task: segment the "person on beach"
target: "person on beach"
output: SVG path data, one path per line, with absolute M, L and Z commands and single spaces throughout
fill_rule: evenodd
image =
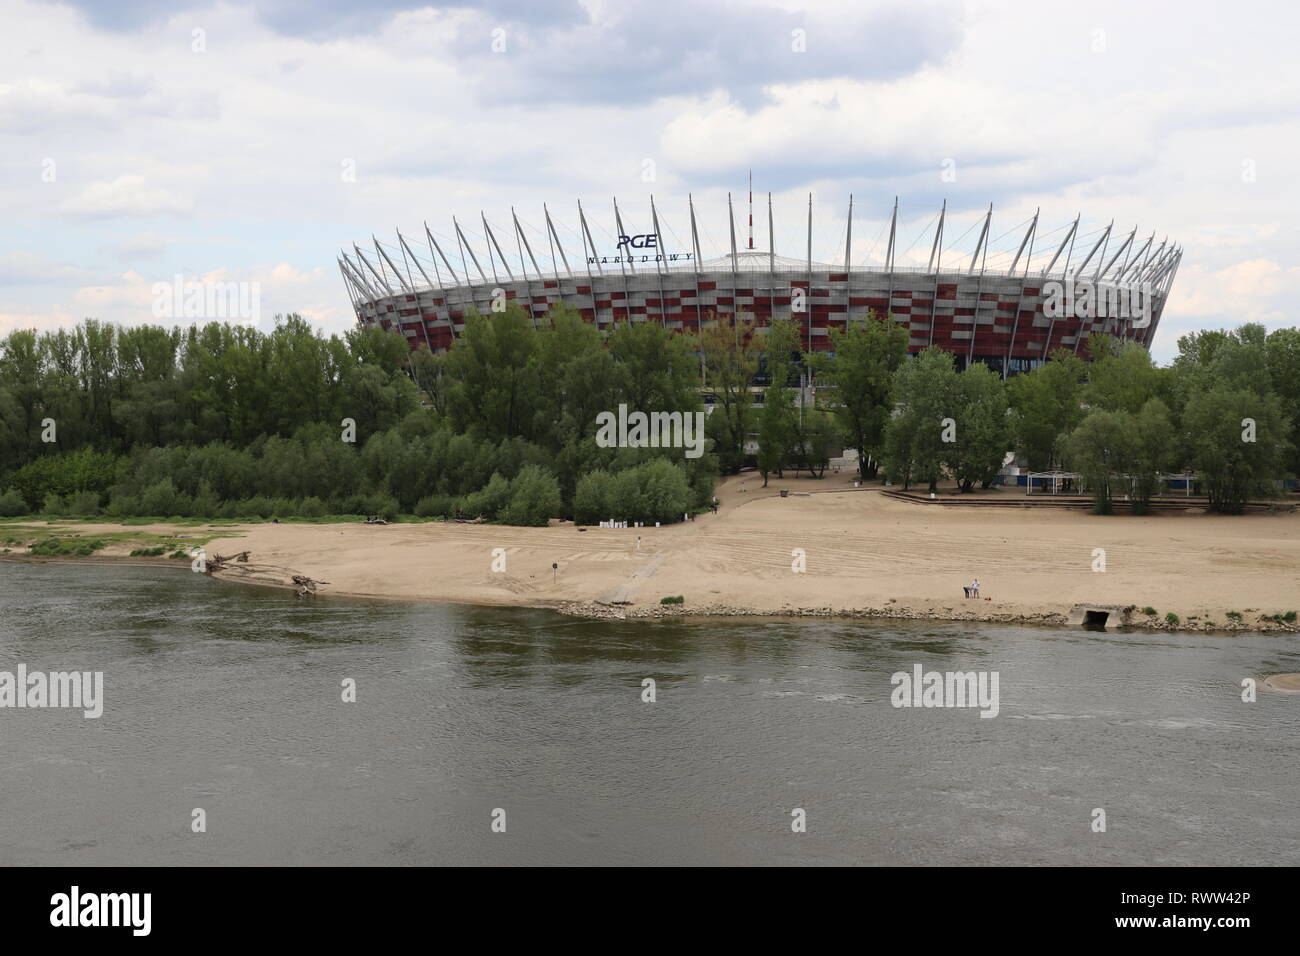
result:
M 977 577 L 973 579 L 970 589 L 972 596 L 977 599 L 980 597 L 980 583 Z

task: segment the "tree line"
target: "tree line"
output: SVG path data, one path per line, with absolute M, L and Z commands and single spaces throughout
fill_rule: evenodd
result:
M 1215 512 L 1240 513 L 1250 497 L 1274 495 L 1276 480 L 1295 476 L 1300 468 L 1300 329 L 1280 329 L 1268 334 L 1262 326 L 1249 323 L 1231 331 L 1202 331 L 1180 337 L 1177 356 L 1169 366 L 1157 366 L 1146 349 L 1131 341 L 1095 334 L 1088 341 L 1089 362 L 1067 349 L 1057 349 L 1044 365 L 1005 380 L 977 361 L 958 373 L 952 355 L 931 348 L 906 361 L 906 332 L 892 322 L 870 321 L 831 335 L 833 354 L 803 357 L 820 381 L 835 387 L 817 393 L 818 403 L 837 421 L 842 439 L 859 452 L 863 478 L 875 477 L 877 470 L 905 487 L 917 482 L 935 491 L 940 478 L 952 478 L 963 492 L 991 485 L 1011 450 L 1033 471 L 1068 470 L 1078 473 L 1094 497 L 1096 511 L 1109 514 L 1115 495 L 1126 495 L 1135 513 L 1144 513 L 1164 474 L 1195 471 Z M 767 456 L 772 463 L 784 457 L 773 449 Z M 800 460 L 788 450 L 783 460 Z
M 325 337 L 294 314 L 269 332 L 221 323 L 186 328 L 120 327 L 92 321 L 54 332 L 15 331 L 0 342 L 0 514 L 235 517 L 314 517 L 361 514 L 466 517 L 533 525 L 580 512 L 587 520 L 670 521 L 706 506 L 719 471 L 716 455 L 687 460 L 674 448 L 599 448 L 594 439 L 596 414 L 620 405 L 686 412 L 701 410 L 698 361 L 688 341 L 653 322 L 625 325 L 605 335 L 568 308 L 558 307 L 539 325 L 513 304 L 503 312 L 470 316 L 457 347 L 446 354 L 410 353 L 405 338 L 373 328 Z
M 455 348 L 438 356 L 377 328 L 324 336 L 293 314 L 269 332 L 222 323 L 182 328 L 123 327 L 92 321 L 54 332 L 15 331 L 0 341 L 0 515 L 46 514 L 231 518 L 373 514 L 478 518 L 543 525 L 549 517 L 668 522 L 707 505 L 718 476 L 754 463 L 766 481 L 791 469 L 820 475 L 842 448 L 857 449 L 861 477 L 936 488 L 946 478 L 966 492 L 992 484 L 1009 449 L 1036 471 L 1067 468 L 1081 474 L 1104 512 L 1118 493 L 1144 511 L 1164 472 L 1195 468 L 1216 511 L 1232 512 L 1300 468 L 1300 330 L 1246 326 L 1183 336 L 1176 360 L 1162 368 L 1137 344 L 1094 335 L 1088 363 L 1062 348 L 1040 367 L 1005 380 L 978 361 L 958 372 L 952 354 L 931 348 L 909 358 L 906 326 L 878 317 L 831 330 L 829 352 L 807 352 L 792 321 L 775 319 L 764 329 L 743 317 L 714 317 L 694 336 L 646 320 L 602 331 L 562 304 L 538 321 L 511 302 L 504 311 L 470 316 Z M 705 421 L 709 452 L 694 460 L 671 448 L 604 448 L 595 441 L 597 414 L 618 408 L 690 413 L 702 410 L 705 394 L 713 408 Z

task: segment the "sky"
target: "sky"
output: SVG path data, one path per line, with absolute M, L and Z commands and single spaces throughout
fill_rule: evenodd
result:
M 991 203 L 989 266 L 1008 265 L 1038 210 L 1033 266 L 1045 265 L 1072 219 L 1081 214 L 1079 253 L 1114 220 L 1113 236 L 1176 242 L 1185 252 L 1152 351 L 1167 362 L 1184 332 L 1258 322 L 1273 328 L 1298 324 L 1288 293 L 1299 285 L 1300 60 L 1294 54 L 1300 7 L 1284 2 L 861 2 L 780 3 L 763 0 L 511 0 L 438 6 L 400 0 L 207 2 L 186 0 L 0 0 L 0 331 L 62 327 L 89 317 L 128 324 L 155 322 L 156 282 L 255 282 L 263 318 L 296 311 L 330 333 L 356 322 L 336 262 L 339 251 L 378 240 L 396 257 L 398 228 L 428 267 L 424 225 L 454 246 L 453 216 L 482 256 L 484 215 L 509 259 L 517 256 L 511 209 L 546 270 L 545 202 L 571 261 L 581 259 L 576 202 L 583 202 L 597 247 L 615 254 L 614 198 L 629 232 L 650 232 L 649 199 L 653 194 L 666 246 L 689 248 L 688 195 L 695 199 L 705 257 L 727 251 L 727 193 L 733 197 L 740 245 L 747 245 L 746 179 L 753 170 L 755 248 L 768 249 L 767 198 L 771 193 L 777 253 L 802 258 L 811 195 L 814 260 L 844 262 L 848 199 L 853 196 L 851 265 L 879 262 L 894 197 L 899 198 L 898 259 L 925 264 L 940 203 L 947 202 L 944 257 L 969 258 Z

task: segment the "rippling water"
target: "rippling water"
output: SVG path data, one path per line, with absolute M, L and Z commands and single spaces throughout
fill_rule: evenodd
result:
M 98 721 L 72 711 L 0 709 L 0 864 L 501 864 L 505 863 L 1178 864 L 1300 863 L 1299 697 L 1261 691 L 1255 704 L 1240 701 L 1240 680 L 1300 668 L 1296 640 L 1277 636 L 1175 636 L 920 623 L 780 621 L 587 622 L 545 612 L 295 597 L 169 569 L 0 563 L 0 670 L 103 670 L 106 702 Z M 974 710 L 892 708 L 890 675 L 919 663 L 927 670 L 999 672 L 1000 715 L 982 720 Z M 807 811 L 807 833 L 791 833 L 791 809 Z M 1105 808 L 1108 832 L 1091 833 L 1092 809 Z M 207 833 L 190 832 L 192 809 L 206 810 Z M 357 703 L 341 702 L 343 679 L 357 681 Z M 642 703 L 642 681 L 657 681 L 657 703 Z M 506 813 L 506 833 L 489 829 L 495 808 Z

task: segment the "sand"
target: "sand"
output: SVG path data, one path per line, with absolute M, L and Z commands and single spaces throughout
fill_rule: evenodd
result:
M 660 598 L 681 595 L 686 601 L 672 613 L 841 613 L 954 619 L 1027 620 L 1062 623 L 1073 604 L 1084 603 L 1155 608 L 1157 617 L 1135 612 L 1135 620 L 1164 627 L 1167 612 L 1178 614 L 1180 628 L 1239 627 L 1297 630 L 1258 619 L 1300 607 L 1300 513 L 1221 516 L 1182 512 L 1143 517 L 1090 515 L 1084 510 L 940 506 L 901 501 L 882 494 L 877 485 L 855 489 L 848 471 L 819 480 L 774 480 L 766 491 L 756 476 L 729 477 L 719 489 L 720 513 L 661 528 L 606 529 L 558 523 L 543 529 L 448 523 L 365 525 L 244 525 L 241 536 L 213 542 L 211 549 L 226 555 L 246 549 L 271 583 L 286 569 L 326 582 L 320 593 L 483 604 L 546 606 L 617 616 L 660 613 Z M 964 600 L 962 587 L 978 576 L 983 600 Z M 803 551 L 806 572 L 792 571 L 796 548 Z M 1105 550 L 1105 571 L 1093 571 L 1097 548 Z M 493 572 L 494 553 L 505 557 L 505 571 Z M 1019 503 L 1024 494 L 1007 490 L 1005 497 Z
M 848 470 L 823 479 L 773 479 L 767 490 L 756 475 L 730 477 L 719 487 L 720 512 L 663 528 L 579 529 L 569 522 L 538 529 L 442 522 L 385 525 L 292 523 L 221 526 L 227 536 L 210 542 L 209 553 L 249 552 L 249 564 L 218 576 L 286 587 L 294 573 L 322 581 L 318 594 L 555 608 L 572 613 L 627 617 L 673 614 L 832 614 L 1063 624 L 1076 603 L 1132 607 L 1134 623 L 1163 628 L 1300 630 L 1260 618 L 1300 608 L 1300 513 L 1211 516 L 1194 509 L 1143 517 L 1099 516 L 1064 508 L 968 507 L 901 501 L 881 493 L 879 484 L 855 489 Z M 158 525 L 129 530 L 201 536 L 202 528 Z M 962 587 L 978 576 L 982 600 L 964 600 Z M 99 523 L 67 527 L 91 535 L 116 527 Z M 1010 490 L 994 494 L 1021 505 L 1024 493 Z M 1105 550 L 1105 571 L 1094 571 L 1095 549 Z M 662 608 L 660 598 L 681 595 L 685 603 Z M 801 549 L 806 572 L 792 570 Z M 505 571 L 492 571 L 494 560 L 503 554 Z M 177 560 L 155 559 L 142 562 L 185 566 Z

